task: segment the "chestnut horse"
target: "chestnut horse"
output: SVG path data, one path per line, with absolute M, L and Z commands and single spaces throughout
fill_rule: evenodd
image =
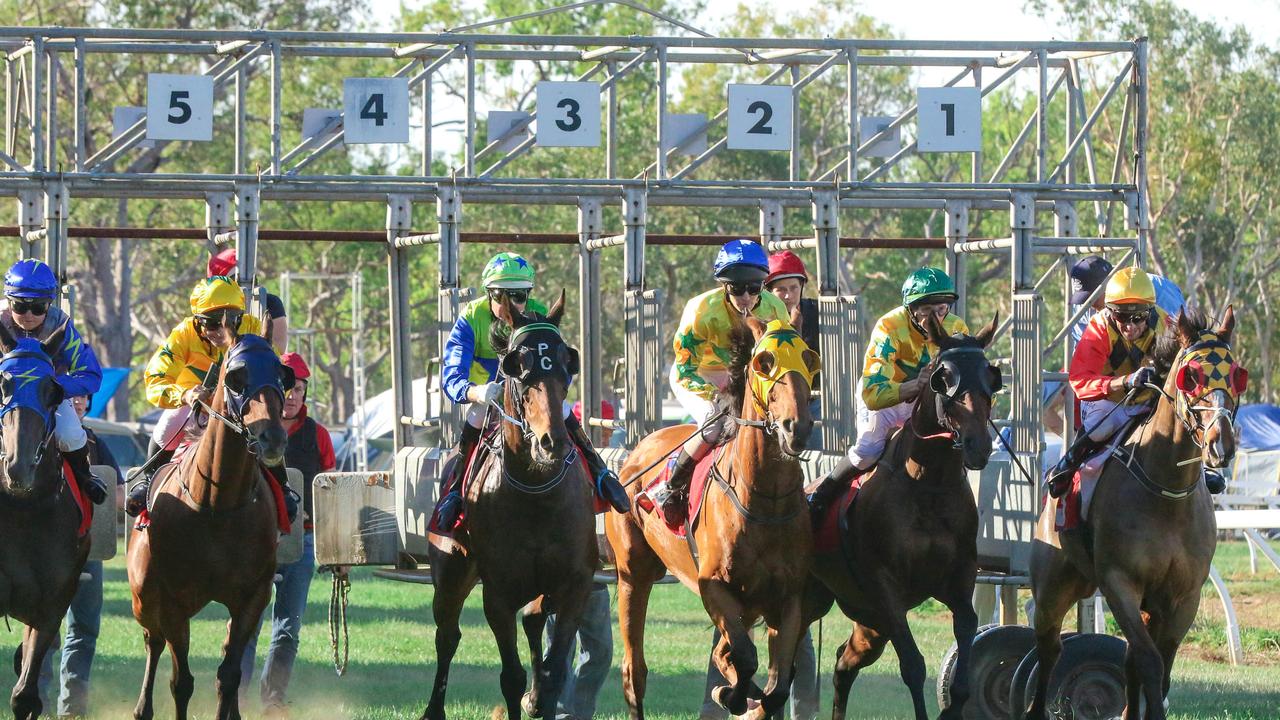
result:
M 195 683 L 188 664 L 190 619 L 211 601 L 225 605 L 231 615 L 217 676 L 217 720 L 239 719 L 238 690 L 241 679 L 240 663 L 250 636 L 257 631 L 261 614 L 270 599 L 278 535 L 275 502 L 259 465 L 281 466 L 287 441 L 281 418 L 285 387 L 293 387 L 292 371 L 282 365 L 267 340 L 253 334 L 239 337 L 225 355 L 212 399 L 209 426 L 200 439 L 167 474 L 158 473 L 153 484 L 149 528 L 133 534 L 126 556 L 135 617 L 142 626 L 147 655 L 143 684 L 134 715 L 141 720 L 153 717 L 153 692 L 157 666 L 167 642 L 173 660 L 172 691 L 177 719 L 185 719 Z
M 625 648 L 622 670 L 624 695 L 633 719 L 643 718 L 647 676 L 643 645 L 645 621 L 651 588 L 668 570 L 699 597 L 722 636 L 712 655 L 730 686 L 716 687 L 712 698 L 735 715 L 749 712 L 749 699 L 761 702 L 750 710 L 753 716 L 780 717 L 790 689 L 795 652 L 803 633 L 800 602 L 812 550 L 812 534 L 803 493 L 802 471 L 798 460 L 813 425 L 809 410 L 810 384 L 820 365 L 818 357 L 791 328 L 777 323 L 766 327 L 755 318 L 734 316 L 728 397 L 739 412 L 737 434 L 716 461 L 697 523 L 691 531 L 700 557 L 654 513 L 645 513 L 634 500 L 630 514 L 610 514 L 605 529 L 617 560 L 619 617 Z M 661 473 L 665 458 L 698 430 L 690 424 L 655 431 L 637 445 L 620 473 L 633 497 Z M 757 652 L 747 632 L 760 616 L 769 627 L 769 680 L 763 692 L 751 679 L 757 669 Z
M 1152 362 L 1165 381 L 1153 414 L 1121 449 L 1131 462 L 1108 462 L 1097 481 L 1086 532 L 1057 533 L 1054 529 L 1054 503 L 1046 503 L 1036 530 L 1030 564 L 1039 665 L 1035 697 L 1026 717 L 1035 720 L 1048 717 L 1048 683 L 1062 648 L 1060 634 L 1064 615 L 1077 601 L 1093 595 L 1099 587 L 1128 642 L 1126 654 L 1126 720 L 1165 720 L 1164 704 L 1178 647 L 1194 620 L 1216 546 L 1216 526 L 1212 498 L 1201 480 L 1202 464 L 1219 469 L 1229 464 L 1236 451 L 1233 419 L 1248 373 L 1235 363 L 1229 344 L 1235 321 L 1229 306 L 1219 328 L 1210 331 L 1203 315 L 1180 313 L 1176 321 L 1177 336 L 1158 340 Z
M 947 336 L 936 316 L 924 324 L 927 340 L 940 351 L 920 375 L 929 379 L 916 397 L 909 420 L 890 440 L 882 457 L 867 476 L 846 518 L 839 550 L 814 556 L 813 581 L 806 596 L 806 622 L 825 616 L 834 600 L 854 623 L 852 634 L 839 650 L 834 676 L 833 718 L 845 718 L 849 691 L 860 670 L 874 663 L 891 641 L 899 658 L 900 675 L 910 692 L 917 720 L 927 718 L 924 699 L 925 661 L 908 625 L 907 612 L 933 597 L 950 609 L 958 651 L 952 705 L 941 713 L 941 718 L 959 718 L 970 691 L 967 684 L 970 647 L 978 625 L 971 600 L 977 573 L 977 537 L 979 518 L 966 470 L 986 467 L 991 451 L 989 423 L 993 394 L 1001 387 L 1000 369 L 988 362 L 983 350 L 995 335 L 996 319 L 974 336 Z
M 0 614 L 13 617 L 25 625 L 22 644 L 15 653 L 14 664 L 18 677 L 10 699 L 14 717 L 25 720 L 37 718 L 43 710 L 37 684 L 43 661 L 58 636 L 60 625 L 74 594 L 89 551 L 90 536 L 76 537 L 81 515 L 63 479 L 63 466 L 53 436 L 54 413 L 64 397 L 51 358 L 62 347 L 65 325 L 42 344 L 33 338 L 15 339 L 0 325 L 0 438 Z
M 518 655 L 516 613 L 535 601 L 540 610 L 527 616 L 524 627 L 532 652 L 534 683 L 524 700 L 529 716 L 553 716 L 565 681 L 568 653 L 587 599 L 598 560 L 591 483 L 586 467 L 566 428 L 562 406 L 571 379 L 579 370 L 578 353 L 563 339 L 559 327 L 564 311 L 563 291 L 545 317 L 515 313 L 506 299 L 501 314 L 512 323 L 494 322 L 490 335 L 504 379 L 504 411 L 490 452 L 478 463 L 464 492 L 464 524 L 450 544 L 433 542 L 428 553 L 435 587 L 433 602 L 437 669 L 430 701 L 422 716 L 426 720 L 443 720 L 450 665 L 461 637 L 459 622 L 464 602 L 478 580 L 482 581 L 484 612 L 501 656 L 500 684 L 508 718 L 519 718 L 527 676 Z M 554 634 L 545 658 L 540 657 L 543 612 L 557 612 Z

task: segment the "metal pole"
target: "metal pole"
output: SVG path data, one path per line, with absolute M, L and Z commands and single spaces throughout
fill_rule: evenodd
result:
M 624 348 L 626 409 L 624 424 L 627 443 L 633 448 L 651 427 L 644 416 L 644 411 L 655 400 L 648 397 L 651 388 L 655 389 L 660 363 L 658 357 L 647 357 L 645 305 L 645 235 L 647 216 L 647 193 L 642 189 L 631 188 L 625 191 L 622 209 L 622 217 L 625 229 L 624 259 L 625 344 Z
M 281 171 L 282 144 L 281 139 L 282 85 L 282 67 L 281 44 L 280 40 L 273 40 L 271 44 L 271 114 L 270 121 L 271 143 L 271 159 L 270 166 L 272 175 L 279 175 Z
M 244 173 L 244 162 L 246 158 L 246 119 L 247 111 L 246 104 L 247 78 L 243 65 L 236 72 L 234 83 L 235 101 L 234 105 L 235 113 L 234 138 L 233 172 L 238 175 Z
M 858 107 L 858 58 L 859 52 L 857 47 L 851 47 L 846 50 L 848 71 L 848 81 L 846 95 L 848 127 L 847 132 L 848 144 L 846 166 L 846 177 L 848 181 L 854 182 L 858 181 L 857 168 L 860 118 Z
M 238 282 L 247 294 L 256 283 L 256 253 L 258 237 L 260 194 L 260 186 L 255 183 L 246 183 L 238 186 L 236 195 L 237 209 L 237 235 L 236 239 Z
M 351 336 L 354 424 L 353 431 L 356 444 L 356 469 L 361 472 L 368 471 L 368 447 L 366 427 L 365 406 L 366 399 L 365 388 L 366 383 L 362 337 L 363 333 L 363 286 L 361 272 L 351 272 L 350 279 L 352 310 L 352 331 Z
M 30 89 L 31 126 L 30 131 L 32 167 L 36 172 L 44 172 L 47 168 L 43 151 L 44 139 L 43 96 L 45 85 L 44 63 L 45 58 L 43 37 L 38 36 L 33 39 L 32 66 L 32 74 L 28 81 Z
M 476 66 L 475 47 L 474 43 L 466 43 L 465 48 L 465 84 L 466 126 L 464 134 L 464 155 L 465 159 L 464 172 L 465 177 L 475 177 L 476 93 Z
M 47 183 L 45 193 L 45 226 L 47 230 L 45 242 L 45 261 L 58 279 L 61 286 L 65 288 L 67 280 L 66 271 L 67 225 L 69 201 L 66 185 L 59 181 Z
M 666 150 L 667 134 L 666 124 L 668 79 L 667 50 L 666 45 L 657 45 L 657 101 L 656 105 L 657 117 L 657 151 L 655 175 L 658 180 L 665 180 L 668 176 Z M 616 86 L 616 82 L 609 88 L 612 94 L 612 88 Z
M 983 155 L 980 150 L 972 154 L 971 163 L 971 182 L 977 183 L 982 181 L 982 165 Z M 982 68 L 980 64 L 974 63 L 971 67 L 971 71 L 975 87 L 981 91 L 982 87 Z
M 965 317 L 967 306 L 967 261 L 965 253 L 956 253 L 956 245 L 967 241 L 969 236 L 969 215 L 970 205 L 967 201 L 953 200 L 946 202 L 946 217 L 944 225 L 944 232 L 947 244 L 946 259 L 948 272 L 954 280 L 958 297 L 954 311 L 961 317 Z
M 788 153 L 789 165 L 789 180 L 794 182 L 800 180 L 799 159 L 798 149 L 800 138 L 800 106 L 799 99 L 800 89 L 796 87 L 800 80 L 800 70 L 798 65 L 790 64 L 790 71 L 792 90 L 791 94 L 792 116 L 790 149 Z
M 437 248 L 439 261 L 436 345 L 437 356 L 442 356 L 453 323 L 459 314 L 460 296 L 461 292 L 459 275 L 460 245 L 460 223 L 462 219 L 461 197 L 455 186 L 440 184 L 437 191 L 437 216 L 440 239 Z M 440 434 L 442 446 L 450 447 L 455 444 L 461 416 L 459 407 L 446 399 L 441 390 L 440 405 L 441 430 Z
M 1134 52 L 1135 60 L 1135 81 L 1138 87 L 1134 140 L 1135 161 L 1133 182 L 1138 188 L 1138 242 L 1137 253 L 1138 261 L 1141 266 L 1146 267 L 1148 247 L 1151 240 L 1151 229 L 1149 219 L 1149 206 L 1148 163 L 1147 155 L 1149 124 L 1149 75 L 1148 54 L 1149 46 L 1147 38 L 1138 38 Z
M 86 117 L 87 95 L 88 91 L 85 64 L 86 59 L 85 40 L 77 37 L 75 41 L 74 58 L 75 67 L 74 86 L 75 103 L 74 112 L 74 166 L 76 173 L 85 171 L 87 122 Z
M 1046 157 L 1048 137 L 1047 122 L 1048 77 L 1047 54 L 1045 50 L 1041 49 L 1036 51 L 1038 66 L 1038 88 L 1036 118 L 1037 128 L 1036 174 L 1037 182 L 1043 182 L 1046 174 Z
M 432 105 L 433 77 L 435 72 L 427 72 L 422 82 L 421 106 L 423 118 L 422 143 L 422 157 L 420 175 L 429 177 L 432 173 L 432 128 L 433 122 Z M 425 58 L 423 62 L 424 67 L 428 64 Z
M 602 440 L 601 430 L 589 422 L 590 418 L 599 417 L 602 397 L 602 377 L 603 354 L 601 325 L 602 321 L 600 301 L 601 279 L 600 259 L 597 253 L 587 248 L 589 242 L 600 237 L 602 229 L 602 201 L 597 198 L 584 198 L 579 201 L 578 211 L 579 252 L 579 296 L 580 344 L 584 359 L 580 380 L 580 399 L 583 407 L 582 426 L 596 444 Z
M 59 134 L 58 121 L 58 72 L 60 63 L 56 54 L 52 52 L 46 52 L 46 112 L 47 116 L 45 134 L 45 168 L 58 168 L 57 143 Z
M 412 392 L 413 380 L 410 329 L 410 290 L 412 280 L 410 276 L 408 250 L 398 248 L 394 240 L 411 231 L 412 202 L 408 196 L 393 194 L 388 196 L 386 222 L 390 300 L 389 311 L 393 408 L 393 445 L 397 454 L 409 444 L 411 428 L 400 420 L 412 414 Z
M 617 129 L 616 125 L 618 110 L 617 83 L 611 83 L 606 91 L 606 177 L 611 179 L 617 176 L 616 152 L 617 148 Z M 611 77 L 617 74 L 617 64 L 611 61 L 606 63 L 608 73 Z

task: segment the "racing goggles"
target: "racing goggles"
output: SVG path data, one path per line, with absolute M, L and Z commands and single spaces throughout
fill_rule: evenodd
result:
M 50 300 L 27 300 L 23 299 L 9 298 L 8 302 L 10 310 L 15 314 L 29 314 L 35 316 L 45 316 L 47 313 L 51 304 Z
M 226 327 L 233 331 L 238 330 L 243 317 L 243 311 L 232 308 L 222 308 L 195 315 L 194 319 L 198 329 L 202 331 L 207 331 Z
M 495 302 L 501 302 L 504 297 L 509 299 L 516 304 L 523 304 L 527 302 L 529 297 L 529 290 L 524 289 L 491 288 L 488 292 L 490 299 Z
M 724 284 L 729 295 L 733 296 L 754 295 L 760 295 L 763 287 L 763 282 L 726 282 Z

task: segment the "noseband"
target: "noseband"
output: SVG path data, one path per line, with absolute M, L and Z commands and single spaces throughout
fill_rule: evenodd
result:
M 920 431 L 916 425 L 917 419 L 914 413 L 909 424 L 914 435 L 921 440 L 948 439 L 952 440 L 952 449 L 961 449 L 960 432 L 949 418 L 948 410 L 959 398 L 967 386 L 978 385 L 969 391 L 980 390 L 989 402 L 999 388 L 999 382 L 994 388 L 982 378 L 975 380 L 960 376 L 958 371 L 961 366 L 956 360 L 977 355 L 985 362 L 986 358 L 984 349 L 976 346 L 961 346 L 943 350 L 930 365 L 929 383 L 934 395 L 934 408 L 938 425 L 942 428 L 941 432 L 925 434 Z M 940 373 L 943 367 L 943 362 L 952 362 L 957 371 L 952 383 L 943 385 L 944 379 Z

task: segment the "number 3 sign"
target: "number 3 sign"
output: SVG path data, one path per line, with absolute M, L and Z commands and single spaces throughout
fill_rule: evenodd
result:
M 179 140 L 212 141 L 213 78 L 209 76 L 194 75 L 148 74 L 147 85 L 146 138 L 150 140 Z
M 981 152 L 981 91 L 977 88 L 956 88 L 952 87 L 930 88 L 920 87 L 918 91 L 918 151 L 923 152 Z
M 536 113 L 536 141 L 539 146 L 578 147 L 595 147 L 600 144 L 601 122 L 600 85 L 592 82 L 541 81 L 537 84 Z
M 741 84 L 728 84 L 728 128 L 727 145 L 729 149 L 766 150 L 790 150 L 792 129 L 792 88 L 788 86 Z

